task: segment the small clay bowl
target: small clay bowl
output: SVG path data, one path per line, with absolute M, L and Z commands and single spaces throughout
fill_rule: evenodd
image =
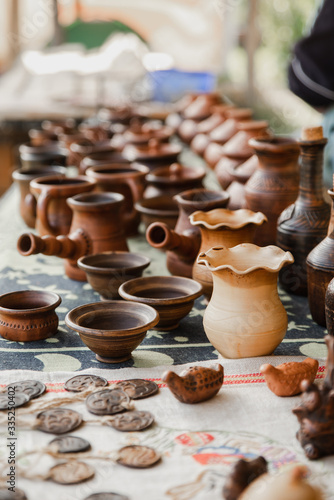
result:
M 159 320 L 159 316 L 155 309 L 145 304 L 129 302 L 111 301 L 107 301 L 88 304 L 77 307 L 69 312 L 65 318 L 65 322 L 68 327 L 78 332 L 84 344 L 96 354 L 96 360 L 107 363 L 119 363 L 130 359 L 132 351 L 142 342 L 145 337 L 147 330 L 155 326 Z
M 153 307 L 159 312 L 160 319 L 156 329 L 165 331 L 177 328 L 181 319 L 185 317 L 191 310 L 195 299 L 202 295 L 202 286 L 197 282 L 189 278 L 174 276 L 154 276 L 133 279 L 122 284 L 119 290 L 120 296 L 126 300 L 149 305 Z
M 87 279 L 94 290 L 99 293 L 102 300 L 119 299 L 118 289 L 124 282 L 141 276 L 143 272 L 150 264 L 150 259 L 143 255 L 127 252 L 117 251 L 83 256 L 77 262 L 78 267 L 86 273 Z
M 57 333 L 58 325 L 58 317 L 54 311 L 61 304 L 61 299 L 59 295 L 52 292 L 24 290 L 4 294 L 0 296 L 0 335 L 4 338 L 9 340 L 22 342 L 39 340 L 47 338 Z
M 156 222 L 162 222 L 166 224 L 170 229 L 174 229 L 179 215 L 178 204 L 171 197 L 167 196 L 159 196 L 141 200 L 135 204 L 135 208 L 141 215 L 141 219 L 144 224 L 146 229 L 151 223 Z

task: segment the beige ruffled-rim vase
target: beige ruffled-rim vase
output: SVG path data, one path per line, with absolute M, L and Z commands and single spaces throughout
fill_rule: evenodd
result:
M 245 243 L 231 248 L 215 247 L 204 253 L 200 253 L 197 260 L 198 264 L 206 267 L 213 274 L 213 294 L 205 312 L 203 321 L 204 329 L 209 340 L 222 356 L 228 358 L 240 358 L 260 356 L 271 354 L 283 339 L 286 333 L 288 323 L 287 314 L 279 297 L 277 287 L 278 272 L 284 266 L 293 262 L 293 255 L 275 246 L 259 247 L 253 244 Z

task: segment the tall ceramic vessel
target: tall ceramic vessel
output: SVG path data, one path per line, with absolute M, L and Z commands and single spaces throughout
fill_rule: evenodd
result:
M 307 296 L 307 279 L 306 258 L 310 251 L 326 237 L 330 216 L 330 206 L 325 200 L 323 194 L 323 151 L 327 141 L 322 134 L 322 126 L 317 128 L 307 129 L 302 132 L 302 138 L 298 142 L 301 148 L 300 165 L 300 176 L 299 193 L 296 202 L 285 209 L 278 219 L 277 234 L 277 245 L 283 249 L 292 252 L 295 260 L 293 264 L 282 269 L 279 275 L 280 282 L 283 288 L 289 292 L 299 295 Z
M 288 323 L 287 314 L 278 296 L 277 285 L 278 272 L 285 265 L 294 261 L 290 252 L 285 252 L 276 246 L 259 247 L 252 244 L 241 244 L 232 248 L 214 247 L 205 253 L 201 253 L 198 258 L 198 263 L 208 268 L 213 275 L 214 285 L 212 297 L 204 315 L 203 323 L 206 334 L 209 340 L 222 356 L 229 358 L 238 358 L 260 356 L 271 354 L 284 338 Z

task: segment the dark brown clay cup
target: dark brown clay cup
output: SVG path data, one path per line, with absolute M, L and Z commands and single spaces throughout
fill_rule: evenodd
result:
M 51 142 L 36 146 L 30 143 L 24 143 L 19 146 L 19 152 L 22 168 L 31 169 L 41 168 L 46 165 L 57 165 L 66 166 L 67 151 L 63 149 L 59 146 L 58 142 Z
M 78 332 L 83 343 L 96 354 L 96 360 L 107 363 L 118 363 L 126 361 L 131 358 L 132 351 L 142 342 L 145 337 L 147 330 L 154 327 L 159 322 L 159 315 L 155 309 L 145 304 L 130 302 L 110 301 L 92 303 L 77 307 L 68 313 L 65 318 L 65 322 L 68 327 Z
M 61 298 L 57 293 L 41 291 L 23 290 L 4 294 L 0 296 L 0 335 L 7 340 L 22 342 L 41 340 L 49 337 L 57 333 L 58 325 L 58 318 L 54 310 L 61 304 Z
M 150 224 L 154 222 L 162 222 L 166 224 L 170 229 L 174 229 L 179 215 L 178 205 L 177 205 L 176 201 L 168 196 L 159 196 L 141 200 L 135 203 L 135 209 L 139 212 L 141 216 L 141 221 L 144 223 L 146 230 Z
M 195 299 L 202 295 L 202 286 L 197 282 L 191 279 L 177 276 L 154 276 L 150 277 L 144 277 L 133 279 L 122 284 L 119 290 L 120 296 L 126 300 L 149 305 L 153 307 L 159 312 L 160 320 L 156 327 L 159 330 L 171 330 L 177 328 L 180 320 L 186 316 L 191 311 Z
M 77 262 L 78 267 L 86 273 L 87 279 L 94 290 L 99 293 L 102 300 L 120 299 L 118 289 L 124 282 L 141 276 L 143 272 L 149 265 L 151 261 L 148 257 L 139 254 L 119 251 L 120 252 L 107 252 L 98 254 L 88 255 L 80 258 Z

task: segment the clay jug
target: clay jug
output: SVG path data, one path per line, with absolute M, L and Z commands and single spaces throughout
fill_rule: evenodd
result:
M 230 174 L 232 181 L 226 191 L 229 193 L 230 197 L 229 202 L 227 207 L 231 210 L 237 210 L 243 208 L 247 208 L 247 205 L 245 197 L 245 185 L 248 181 L 251 176 L 255 171 L 259 164 L 257 156 L 253 155 L 245 162 L 239 165 L 235 166 L 228 167 L 227 171 Z
M 283 339 L 286 333 L 288 322 L 287 314 L 278 295 L 277 286 L 278 271 L 285 265 L 294 261 L 290 252 L 285 252 L 276 246 L 259 247 L 245 242 L 232 248 L 218 247 L 211 248 L 208 252 L 199 254 L 198 264 L 206 267 L 212 273 L 214 283 L 213 294 L 204 314 L 203 323 L 205 332 L 209 340 L 222 356 L 229 358 L 239 358 L 270 355 Z
M 249 139 L 257 137 L 270 137 L 268 129 L 268 122 L 264 121 L 248 121 L 246 122 L 239 122 L 237 125 L 238 131 L 222 148 L 222 154 L 220 159 L 216 165 L 214 170 L 218 180 L 223 189 L 227 189 L 233 179 L 230 173 L 230 169 L 245 162 L 248 159 L 255 153 L 249 144 Z
M 330 216 L 330 205 L 325 201 L 323 193 L 323 151 L 327 140 L 323 138 L 322 127 L 315 129 L 307 129 L 302 132 L 302 137 L 298 142 L 301 148 L 300 163 L 300 181 L 298 198 L 295 203 L 289 206 L 283 211 L 278 220 L 277 233 L 277 245 L 287 251 L 291 251 L 294 256 L 294 263 L 282 269 L 279 275 L 280 282 L 283 288 L 289 292 L 299 295 L 307 296 L 307 278 L 306 259 L 311 250 L 326 237 Z
M 207 212 L 197 211 L 190 215 L 190 223 L 194 226 L 200 227 L 201 235 L 201 246 L 199 252 L 201 255 L 212 247 L 223 246 L 227 248 L 235 246 L 241 243 L 252 243 L 254 238 L 256 227 L 264 223 L 267 219 L 262 213 L 255 213 L 246 209 L 232 211 L 225 209 L 217 209 Z M 192 277 L 202 285 L 204 293 L 208 299 L 211 297 L 213 286 L 212 274 L 209 269 L 195 262 L 193 266 Z
M 178 163 L 173 163 L 173 164 L 155 169 L 146 176 L 147 187 L 144 193 L 144 198 L 150 198 L 162 195 L 173 197 L 175 195 L 185 190 L 201 188 L 204 186 L 202 182 L 206 174 L 205 168 L 199 167 L 190 167 L 182 165 Z
M 126 145 L 122 153 L 129 161 L 141 163 L 146 166 L 151 170 L 161 166 L 169 165 L 177 160 L 178 155 L 180 154 L 182 149 L 180 145 L 176 144 L 166 143 L 160 142 L 155 138 L 149 140 L 148 144 L 140 145 L 134 145 L 130 144 Z
M 259 166 L 246 184 L 245 187 L 245 195 L 247 206 L 250 210 L 263 212 L 268 217 L 268 223 L 265 228 L 259 228 L 256 232 L 254 242 L 258 245 L 263 246 L 276 243 L 277 223 L 278 217 L 285 208 L 296 200 L 298 194 L 299 184 L 299 168 L 298 161 L 300 150 L 298 143 L 294 140 L 290 138 L 280 137 L 273 137 L 271 138 L 264 138 L 252 139 L 248 142 L 258 156 L 259 162 Z

